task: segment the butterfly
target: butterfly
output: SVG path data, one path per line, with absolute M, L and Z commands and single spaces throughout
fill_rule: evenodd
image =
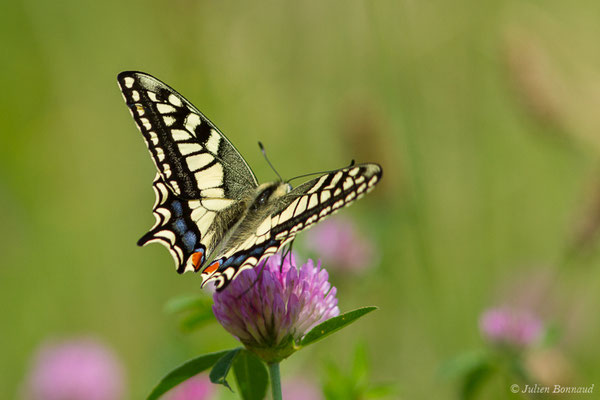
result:
M 145 141 L 158 172 L 152 185 L 157 198 L 152 210 L 157 222 L 137 243 L 142 246 L 155 241 L 165 245 L 172 255 L 179 273 L 188 271 L 201 272 L 202 286 L 212 281 L 218 290 L 222 290 L 245 269 L 252 268 L 265 258 L 275 253 L 302 231 L 371 191 L 382 176 L 381 166 L 371 163 L 354 165 L 327 173 L 294 188 L 287 182 L 278 181 L 259 184 L 249 165 L 225 136 L 192 104 L 172 88 L 150 75 L 142 72 L 128 71 L 119 74 L 117 79 L 124 99 Z

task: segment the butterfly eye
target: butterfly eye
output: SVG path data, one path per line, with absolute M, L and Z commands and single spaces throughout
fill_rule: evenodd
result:
M 265 188 L 258 196 L 254 202 L 253 206 L 252 207 L 253 209 L 257 209 L 261 207 L 267 203 L 271 195 L 275 189 L 274 185 L 269 187 Z
M 259 205 L 264 205 L 268 200 L 273 190 L 274 189 L 270 188 L 262 192 L 257 201 Z

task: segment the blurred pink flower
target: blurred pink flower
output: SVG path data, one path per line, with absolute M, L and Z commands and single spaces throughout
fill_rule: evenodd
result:
M 206 375 L 197 375 L 183 382 L 170 391 L 165 400 L 206 400 L 212 398 L 214 390 L 213 385 Z
M 507 345 L 518 348 L 526 347 L 538 340 L 543 332 L 543 324 L 539 318 L 528 311 L 505 308 L 496 308 L 485 311 L 480 318 L 480 329 L 484 337 L 494 344 Z
M 61 342 L 49 343 L 42 346 L 34 360 L 34 364 L 26 383 L 27 398 L 31 400 L 118 400 L 124 398 L 124 372 L 121 364 L 113 352 L 101 343 L 89 338 L 80 338 Z
M 309 250 L 313 251 L 327 263 L 341 268 L 358 271 L 373 266 L 377 260 L 375 260 L 376 253 L 373 242 L 365 235 L 361 234 L 355 223 L 349 219 L 337 217 L 327 220 L 317 225 L 306 233 L 306 244 Z
M 320 390 L 314 383 L 302 378 L 296 378 L 298 379 L 293 379 L 283 384 L 283 391 L 286 400 L 323 400 L 324 398 Z

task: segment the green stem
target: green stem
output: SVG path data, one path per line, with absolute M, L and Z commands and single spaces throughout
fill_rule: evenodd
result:
M 281 384 L 280 371 L 279 362 L 275 362 L 268 365 L 270 374 L 271 381 L 272 397 L 273 400 L 282 400 L 282 393 Z

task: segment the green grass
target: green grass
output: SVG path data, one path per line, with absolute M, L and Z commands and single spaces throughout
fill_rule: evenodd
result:
M 162 312 L 164 303 L 174 295 L 197 292 L 200 282 L 196 276 L 174 274 L 171 256 L 160 246 L 137 249 L 135 242 L 151 225 L 153 166 L 116 86 L 116 73 L 135 68 L 158 76 L 185 95 L 228 135 L 252 166 L 261 181 L 275 179 L 255 144 L 260 139 L 284 177 L 344 165 L 351 159 L 382 162 L 385 177 L 379 189 L 344 213 L 355 216 L 375 237 L 382 253 L 382 266 L 352 281 L 331 277 L 344 285 L 338 296 L 343 311 L 369 304 L 381 309 L 364 322 L 311 349 L 317 360 L 344 353 L 360 339 L 367 339 L 373 378 L 397 384 L 404 398 L 454 398 L 454 384 L 437 380 L 439 364 L 459 352 L 483 346 L 476 327 L 479 312 L 501 300 L 501 288 L 528 279 L 534 270 L 561 271 L 547 298 L 546 317 L 563 327 L 565 334 L 558 346 L 572 365 L 576 382 L 589 385 L 600 377 L 597 305 L 600 300 L 600 255 L 595 251 L 566 265 L 558 265 L 599 170 L 596 135 L 598 66 L 599 4 L 590 0 L 573 7 L 559 1 L 537 2 L 408 2 L 404 1 L 262 2 L 237 3 L 180 1 L 44 2 L 32 0 L 4 4 L 0 19 L 4 69 L 1 75 L 0 223 L 0 299 L 4 318 L 0 334 L 0 398 L 14 398 L 34 351 L 45 338 L 82 334 L 96 335 L 114 347 L 126 364 L 131 398 L 143 397 L 166 371 L 197 354 L 225 349 L 236 342 L 215 326 L 185 338 L 176 332 L 176 321 Z M 525 108 L 506 62 L 506 33 L 517 26 L 540 42 L 563 84 L 572 96 L 560 96 L 563 113 L 549 123 Z M 286 370 L 311 369 L 314 358 L 299 357 L 281 365 L 285 387 Z M 499 382 L 490 393 L 502 399 L 508 389 Z

